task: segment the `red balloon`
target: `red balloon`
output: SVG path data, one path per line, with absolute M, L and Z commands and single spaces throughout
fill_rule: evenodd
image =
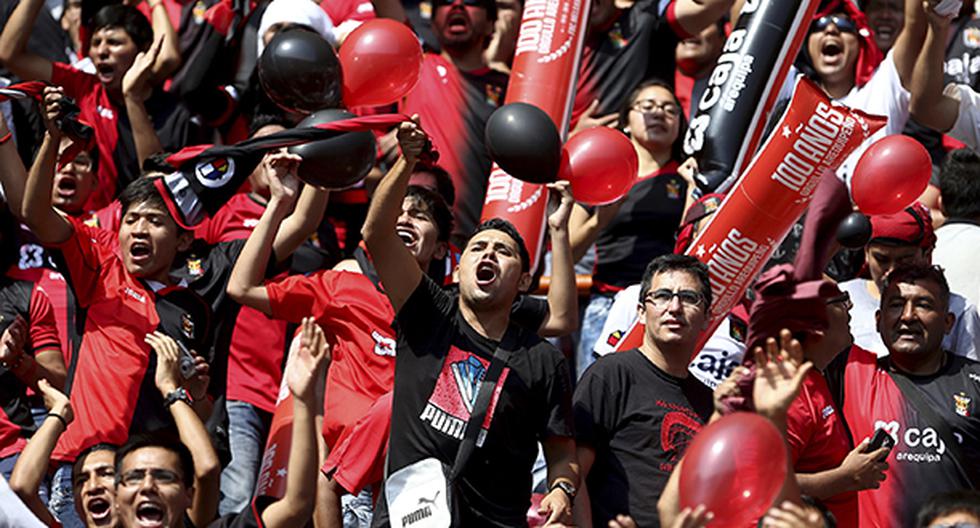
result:
M 606 127 L 595 127 L 580 132 L 567 141 L 562 150 L 562 164 L 560 172 L 560 179 L 567 179 L 571 184 L 571 191 L 576 201 L 590 205 L 603 205 L 614 202 L 626 194 L 635 182 L 638 174 L 638 158 L 632 143 L 622 132 Z
M 751 526 L 762 517 L 780 492 L 787 472 L 787 450 L 781 435 L 771 422 L 757 414 L 739 412 L 728 415 L 704 428 L 697 434 L 685 453 L 679 481 L 680 506 L 694 508 L 701 503 L 715 515 L 712 526 Z
M 343 100 L 348 107 L 385 105 L 393 103 L 409 93 L 418 81 L 422 64 L 422 50 L 417 37 L 406 25 L 390 19 L 375 19 L 363 23 L 346 38 L 339 50 L 339 56 L 343 74 Z
M 870 146 L 860 158 L 854 171 L 852 179 L 852 196 L 855 203 L 862 212 L 869 215 L 892 214 L 897 213 L 912 204 L 926 189 L 932 172 L 931 158 L 925 148 L 917 141 L 905 135 L 897 134 L 884 137 Z

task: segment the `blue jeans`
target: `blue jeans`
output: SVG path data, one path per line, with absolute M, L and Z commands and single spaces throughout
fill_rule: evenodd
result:
M 65 463 L 59 466 L 52 478 L 48 508 L 64 528 L 84 528 L 84 524 L 76 512 L 72 492 L 72 464 Z
M 372 486 L 367 486 L 357 495 L 345 494 L 341 496 L 341 506 L 343 525 L 344 528 L 370 528 L 373 516 Z
M 253 495 L 260 467 L 262 454 L 270 427 L 271 417 L 268 413 L 248 403 L 240 401 L 227 401 L 226 406 L 229 423 L 229 440 L 232 459 L 230 463 L 221 473 L 220 484 L 221 498 L 219 504 L 219 514 L 223 515 L 241 512 L 248 506 Z
M 580 333 L 580 337 L 576 354 L 576 380 L 580 379 L 586 370 L 595 360 L 593 349 L 596 342 L 600 338 L 600 334 L 614 302 L 614 296 L 593 293 L 584 311 Z

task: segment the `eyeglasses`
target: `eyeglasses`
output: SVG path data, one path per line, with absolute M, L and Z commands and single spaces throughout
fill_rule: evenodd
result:
M 177 473 L 164 469 L 154 469 L 135 469 L 121 475 L 118 482 L 127 487 L 134 487 L 140 484 L 145 478 L 148 473 L 151 479 L 157 484 L 162 485 L 174 484 L 181 480 Z
M 821 17 L 814 22 L 811 27 L 811 31 L 819 32 L 824 30 L 830 25 L 832 24 L 841 32 L 856 34 L 858 33 L 857 27 L 854 21 L 849 17 L 841 15 L 827 15 Z
M 849 293 L 845 291 L 840 295 L 836 297 L 831 298 L 826 301 L 827 305 L 837 304 L 839 303 L 844 305 L 845 309 L 849 311 L 849 310 L 853 308 L 853 303 L 851 300 Z
M 688 308 L 693 308 L 700 307 L 704 302 L 704 296 L 699 292 L 692 290 L 682 290 L 674 291 L 667 289 L 660 289 L 650 293 L 646 296 L 645 301 L 650 303 L 657 309 L 663 310 L 669 306 L 675 296 L 678 298 L 682 306 Z
M 670 117 L 675 118 L 680 115 L 680 107 L 672 102 L 662 102 L 651 99 L 635 101 L 631 106 L 631 110 L 643 113 L 651 113 L 655 110 L 660 110 L 666 115 Z

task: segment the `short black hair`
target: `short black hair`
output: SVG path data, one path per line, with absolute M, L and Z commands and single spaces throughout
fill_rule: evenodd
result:
M 193 486 L 195 473 L 193 459 L 189 450 L 180 440 L 176 432 L 171 430 L 165 430 L 152 433 L 140 434 L 132 437 L 121 447 L 116 451 L 114 466 L 117 484 L 122 480 L 122 464 L 126 456 L 140 449 L 149 448 L 160 448 L 173 452 L 178 456 L 183 482 L 188 488 Z
M 424 205 L 426 210 L 432 217 L 438 231 L 438 241 L 443 242 L 448 241 L 453 227 L 453 214 L 443 198 L 440 194 L 425 187 L 414 185 L 409 185 L 405 195 L 406 199 L 412 199 Z
M 881 293 L 881 302 L 884 303 L 886 297 L 885 293 L 894 285 L 902 283 L 909 284 L 919 281 L 931 281 L 937 284 L 940 288 L 940 300 L 944 303 L 944 307 L 948 310 L 951 295 L 950 288 L 942 268 L 937 265 L 918 264 L 914 263 L 910 263 L 897 266 L 884 277 Z
M 87 458 L 92 453 L 100 451 L 108 451 L 115 454 L 119 448 L 117 445 L 105 442 L 98 442 L 82 450 L 76 458 L 72 468 L 73 470 L 73 474 L 78 474 L 79 464 Z
M 651 87 L 659 87 L 668 91 L 679 109 L 678 120 L 679 120 L 678 135 L 672 144 L 671 149 L 671 158 L 676 161 L 681 161 L 688 157 L 684 154 L 683 147 L 683 143 L 686 133 L 688 124 L 686 116 L 680 101 L 675 92 L 674 86 L 670 82 L 657 78 L 650 78 L 640 83 L 632 90 L 620 109 L 618 120 L 618 128 L 623 131 L 628 124 L 629 114 L 632 107 L 640 93 L 644 90 Z
M 935 519 L 954 513 L 967 513 L 980 520 L 980 492 L 973 490 L 957 490 L 932 495 L 919 509 L 916 522 L 916 528 L 927 528 Z
M 963 148 L 954 151 L 948 155 L 941 167 L 939 175 L 939 182 L 943 208 L 947 217 L 971 219 L 980 216 L 980 155 L 968 148 Z
M 521 261 L 521 266 L 522 272 L 528 272 L 530 268 L 530 256 L 525 241 L 515 226 L 510 222 L 501 218 L 491 218 L 480 223 L 474 230 L 470 238 L 483 231 L 492 230 L 500 231 L 504 233 L 514 240 L 518 247 L 518 250 Z
M 650 291 L 653 278 L 658 274 L 673 271 L 687 272 L 697 278 L 701 285 L 701 293 L 705 301 L 705 311 L 709 312 L 712 301 L 712 295 L 709 274 L 707 266 L 696 258 L 686 255 L 666 254 L 655 258 L 647 265 L 642 277 L 640 295 L 640 304 Z
M 258 131 L 267 126 L 277 125 L 287 129 L 293 126 L 282 115 L 270 113 L 257 113 L 251 120 L 248 133 L 248 137 L 253 138 Z
M 125 187 L 118 197 L 121 207 L 121 213 L 124 216 L 132 206 L 145 203 L 165 211 L 169 214 L 169 210 L 163 197 L 155 186 L 155 182 L 162 177 L 159 173 L 151 172 L 145 172 L 142 176 L 133 181 Z
M 455 201 L 455 187 L 450 174 L 443 168 L 437 164 L 419 162 L 414 169 L 414 173 L 425 172 L 432 174 L 436 181 L 437 191 L 443 198 L 448 205 L 452 207 Z
M 125 31 L 133 41 L 139 51 L 147 51 L 153 43 L 153 32 L 152 27 L 146 17 L 134 7 L 121 4 L 113 4 L 101 8 L 92 19 L 92 35 L 102 29 L 113 28 L 119 28 Z

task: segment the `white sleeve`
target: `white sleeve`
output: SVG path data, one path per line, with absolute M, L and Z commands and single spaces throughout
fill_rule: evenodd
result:
M 637 308 L 639 300 L 640 285 L 632 285 L 616 294 L 613 304 L 597 340 L 593 347 L 593 353 L 600 357 L 616 351 L 618 342 L 627 332 L 638 317 Z
M 21 500 L 13 491 L 9 486 L 5 478 L 0 475 L 0 528 L 44 528 L 45 526 Z
M 959 295 L 953 294 L 950 300 L 950 311 L 954 313 L 957 318 L 952 333 L 946 337 L 952 341 L 948 345 L 944 339 L 944 344 L 955 354 L 974 360 L 980 359 L 980 319 L 976 306 Z
M 969 86 L 962 84 L 952 84 L 946 87 L 945 94 L 959 100 L 959 110 L 957 120 L 946 134 L 976 150 L 980 144 L 980 106 L 980 95 Z

